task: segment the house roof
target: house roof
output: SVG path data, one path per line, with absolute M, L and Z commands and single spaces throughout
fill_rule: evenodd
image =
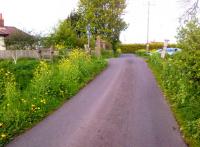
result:
M 8 37 L 13 35 L 14 34 L 18 33 L 24 35 L 29 35 L 30 36 L 28 33 L 24 32 L 21 30 L 15 27 L 11 26 L 5 26 L 4 24 L 4 20 L 2 16 L 2 13 L 0 13 L 0 36 L 2 36 L 7 37 L 8 35 Z
M 10 35 L 11 34 L 18 32 L 22 32 L 22 31 L 16 28 L 17 27 L 7 26 L 3 26 L 5 27 L 0 27 L 0 31 L 4 32 L 5 33 Z M 23 32 L 23 33 L 24 33 L 25 32 Z
M 7 31 L 4 29 L 0 28 L 0 36 L 4 36 L 5 37 L 9 35 Z
M 1 37 L 2 35 L 6 37 L 8 36 L 8 37 L 13 35 L 17 33 L 27 36 L 29 36 L 31 35 L 15 27 L 9 26 L 3 26 L 5 27 L 0 27 L 0 33 Z

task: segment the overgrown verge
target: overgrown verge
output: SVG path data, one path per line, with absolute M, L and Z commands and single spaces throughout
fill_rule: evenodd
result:
M 158 54 L 152 55 L 149 59 L 149 64 L 156 76 L 163 90 L 166 95 L 170 105 L 175 114 L 177 120 L 180 126 L 180 129 L 187 143 L 192 147 L 200 147 L 200 51 L 187 51 L 189 52 L 184 52 L 174 55 L 173 57 L 169 57 L 165 60 L 161 59 Z
M 77 50 L 73 50 L 70 54 L 68 58 L 64 58 L 53 64 L 43 61 L 37 63 L 37 61 L 30 61 L 30 65 L 35 65 L 35 69 L 26 62 L 27 70 L 22 68 L 21 70 L 25 72 L 25 78 L 26 82 L 27 82 L 24 87 L 25 82 L 20 75 L 17 67 L 9 66 L 5 65 L 1 66 L 0 71 L 0 146 L 3 146 L 11 140 L 15 136 L 27 129 L 31 127 L 36 123 L 41 120 L 51 112 L 57 108 L 67 99 L 68 99 L 77 93 L 85 84 L 106 67 L 107 64 L 105 60 L 101 58 L 92 57 L 84 52 Z M 22 67 L 19 62 L 16 66 Z M 26 73 L 29 77 L 26 77 Z

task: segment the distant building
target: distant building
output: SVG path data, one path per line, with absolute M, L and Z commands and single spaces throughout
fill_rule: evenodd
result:
M 9 35 L 3 27 L 4 25 L 4 21 L 2 17 L 2 14 L 0 14 L 0 50 L 6 50 L 4 39 L 5 37 Z
M 2 16 L 2 13 L 0 13 L 0 50 L 6 50 L 5 42 L 5 38 L 8 38 L 15 34 L 20 34 L 26 36 L 30 36 L 30 35 L 15 27 L 11 26 L 5 26 L 4 24 L 4 20 Z

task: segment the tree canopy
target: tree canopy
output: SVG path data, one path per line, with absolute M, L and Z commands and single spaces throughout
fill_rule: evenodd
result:
M 123 19 L 122 20 L 122 16 L 126 7 L 126 1 L 124 0 L 94 0 L 96 1 L 90 0 L 80 0 L 78 11 L 79 14 L 81 14 L 81 19 L 79 19 L 78 28 L 79 26 L 80 30 L 85 30 L 86 27 L 89 23 L 91 27 L 91 31 L 94 37 L 99 36 L 111 42 L 113 46 L 113 49 L 115 49 L 115 45 L 119 40 L 121 30 L 122 32 L 125 28 L 126 30 L 127 25 Z
M 196 19 L 190 20 L 186 25 L 179 28 L 178 30 L 178 34 L 177 36 L 178 42 L 181 46 L 183 48 L 187 50 L 199 50 L 200 48 L 200 24 L 197 18 Z
M 38 40 L 37 36 L 33 36 L 29 34 L 31 32 L 27 33 L 23 32 L 24 31 L 17 30 L 16 31 L 12 33 L 7 37 L 5 39 L 5 43 L 8 50 L 21 50 L 30 49 L 34 49 L 36 44 Z
M 50 36 L 47 40 L 46 42 L 53 42 L 53 44 L 61 47 L 64 48 L 83 47 L 87 42 L 87 32 L 86 28 L 89 24 L 91 26 L 90 30 L 92 35 L 91 40 L 92 44 L 94 44 L 94 40 L 95 40 L 97 36 L 99 36 L 112 44 L 114 50 L 116 49 L 116 45 L 119 41 L 120 33 L 127 28 L 127 25 L 123 19 L 122 16 L 124 14 L 124 10 L 126 7 L 126 0 L 80 0 L 79 3 L 78 8 L 76 11 L 72 11 L 70 15 L 65 20 L 60 22 L 58 26 Z
M 180 26 L 178 29 L 177 40 L 181 48 L 182 48 L 189 51 L 192 50 L 200 50 L 200 26 L 199 15 L 198 15 L 200 11 L 199 10 L 199 0 L 185 0 L 181 2 L 183 2 L 186 10 L 183 16 L 181 17 L 182 21 Z

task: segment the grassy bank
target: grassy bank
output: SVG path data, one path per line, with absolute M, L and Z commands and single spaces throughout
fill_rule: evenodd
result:
M 35 124 L 41 120 L 51 112 L 56 109 L 68 99 L 75 95 L 83 86 L 105 68 L 107 64 L 105 60 L 101 58 L 92 57 L 81 51 L 75 50 L 70 53 L 69 57 L 61 59 L 55 63 L 48 62 L 44 61 L 30 60 L 23 60 L 19 61 L 16 65 L 9 61 L 0 61 L 0 146 L 3 146 L 10 141 L 13 137 L 30 128 Z
M 183 52 L 175 55 L 164 60 L 161 59 L 158 54 L 151 56 L 148 61 L 149 65 L 153 71 L 156 76 L 159 83 L 164 92 L 171 107 L 173 111 L 180 126 L 180 129 L 183 134 L 183 136 L 187 143 L 192 147 L 200 147 L 200 51 L 191 51 L 189 52 Z

